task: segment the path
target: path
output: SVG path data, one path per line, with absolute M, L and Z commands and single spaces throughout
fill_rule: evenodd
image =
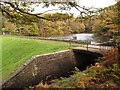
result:
M 114 47 L 108 46 L 102 46 L 90 45 L 86 46 L 88 45 L 81 45 L 77 47 L 76 47 L 71 48 L 74 49 L 75 51 L 75 49 L 79 50 L 83 50 L 95 52 L 102 52 L 112 49 Z

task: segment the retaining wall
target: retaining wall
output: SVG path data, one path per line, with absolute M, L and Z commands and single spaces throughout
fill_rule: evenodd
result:
M 103 56 L 99 53 L 94 52 L 90 51 L 82 50 L 76 50 L 72 49 L 74 50 L 66 50 L 53 53 L 38 55 L 30 59 L 11 76 L 5 81 L 3 82 L 2 87 L 5 88 L 21 88 L 37 84 L 42 80 L 44 80 L 60 76 L 72 70 L 75 66 L 79 68 L 81 71 L 86 69 L 87 66 L 94 63 L 95 61 L 98 57 L 102 57 Z
M 48 78 L 52 78 L 58 76 L 67 72 L 74 68 L 76 64 L 76 62 L 73 51 L 71 50 L 67 50 L 63 51 L 52 53 L 40 55 L 38 55 L 30 59 L 20 68 L 14 73 L 15 74 L 11 76 L 8 80 L 4 81 L 2 87 L 5 88 L 19 88 L 28 86 L 37 84 L 42 80 L 44 80 Z

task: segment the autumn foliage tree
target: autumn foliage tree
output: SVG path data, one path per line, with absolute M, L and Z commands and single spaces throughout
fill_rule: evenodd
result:
M 120 11 L 119 11 L 120 9 L 118 7 L 120 6 L 118 5 L 120 2 L 117 2 L 115 5 L 104 8 L 102 12 L 101 11 L 100 15 L 94 17 L 94 23 L 92 27 L 92 31 L 95 33 L 96 37 L 96 38 L 100 39 L 101 36 L 101 40 L 103 39 L 105 41 L 109 41 L 107 40 L 114 39 L 115 41 L 117 40 L 120 35 L 120 31 L 119 27 L 120 29 L 119 25 L 120 27 L 119 17 L 120 19 L 119 15 Z M 118 43 L 119 41 L 119 40 L 117 41 Z

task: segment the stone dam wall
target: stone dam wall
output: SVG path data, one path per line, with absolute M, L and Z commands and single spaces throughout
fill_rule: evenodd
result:
M 93 52 L 82 50 L 66 50 L 62 51 L 51 53 L 39 55 L 35 56 L 30 59 L 22 66 L 15 72 L 14 73 L 14 74 L 10 76 L 7 80 L 3 81 L 2 86 L 2 88 L 21 88 L 26 87 L 37 84 L 42 80 L 50 79 L 51 78 L 58 77 L 74 69 L 75 65 L 76 66 L 81 70 L 84 70 L 88 65 L 95 62 L 94 60 L 102 56 L 101 54 Z

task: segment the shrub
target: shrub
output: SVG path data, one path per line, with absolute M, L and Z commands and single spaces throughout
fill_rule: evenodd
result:
M 101 63 L 105 66 L 111 66 L 112 64 L 117 63 L 118 65 L 119 61 L 119 53 L 117 48 L 114 48 L 110 50 L 103 53 L 102 63 L 101 61 Z

